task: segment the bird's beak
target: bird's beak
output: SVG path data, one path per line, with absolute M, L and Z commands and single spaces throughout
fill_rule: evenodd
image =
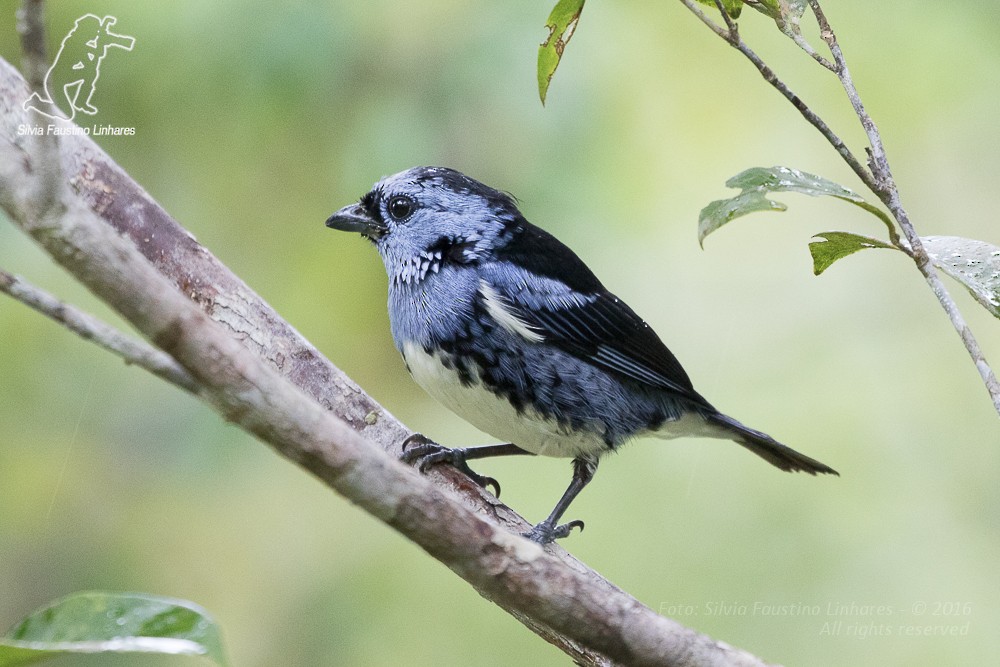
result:
M 326 220 L 326 226 L 332 229 L 351 232 L 357 232 L 370 239 L 376 241 L 387 233 L 387 228 L 380 222 L 373 219 L 361 205 L 357 203 L 345 207 L 336 212 Z

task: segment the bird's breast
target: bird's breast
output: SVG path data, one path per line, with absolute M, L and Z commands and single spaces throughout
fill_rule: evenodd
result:
M 446 272 L 427 275 L 421 280 L 408 283 L 390 282 L 388 297 L 388 309 L 392 334 L 400 353 L 404 342 L 413 341 L 425 346 L 437 341 L 450 339 L 467 330 L 473 323 L 474 312 L 478 281 L 470 272 L 450 269 Z
M 530 405 L 517 399 L 511 400 L 511 394 L 504 395 L 484 382 L 477 369 L 442 351 L 429 351 L 415 342 L 404 342 L 401 347 L 402 356 L 413 378 L 427 393 L 475 427 L 500 440 L 513 443 L 526 450 L 536 454 L 557 457 L 574 457 L 586 454 L 598 454 L 608 449 L 599 428 L 572 428 L 556 419 L 542 414 Z

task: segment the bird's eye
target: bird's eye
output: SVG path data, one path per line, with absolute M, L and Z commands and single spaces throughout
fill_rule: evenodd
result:
M 411 215 L 416 206 L 415 201 L 411 198 L 407 196 L 394 196 L 389 200 L 387 209 L 390 216 L 395 220 L 400 221 L 404 220 Z

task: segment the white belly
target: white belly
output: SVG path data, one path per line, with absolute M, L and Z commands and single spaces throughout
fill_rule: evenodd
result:
M 457 372 L 444 366 L 437 355 L 428 354 L 416 343 L 404 343 L 402 351 L 403 356 L 413 378 L 425 391 L 445 406 L 479 429 L 500 440 L 513 443 L 525 450 L 536 454 L 555 457 L 573 457 L 584 454 L 598 455 L 607 449 L 600 435 L 592 432 L 574 432 L 563 428 L 554 420 L 545 419 L 529 406 L 519 414 L 507 400 L 498 397 L 478 381 L 468 386 L 462 386 Z

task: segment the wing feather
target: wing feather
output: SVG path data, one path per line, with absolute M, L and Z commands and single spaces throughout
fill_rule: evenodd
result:
M 563 297 L 555 298 L 533 291 L 528 294 L 507 289 L 502 285 L 491 282 L 489 288 L 502 296 L 507 312 L 545 341 L 582 360 L 640 383 L 677 393 L 705 406 L 710 405 L 693 388 L 691 381 L 679 362 L 651 328 L 622 300 L 605 291 L 572 301 Z
M 511 314 L 542 336 L 543 340 L 584 361 L 639 383 L 673 392 L 709 408 L 710 404 L 695 391 L 688 376 L 677 359 L 656 334 L 625 302 L 606 290 L 586 264 L 570 249 L 549 233 L 518 217 L 509 222 L 504 234 L 504 242 L 495 252 L 492 266 L 483 266 L 481 275 L 502 298 Z

